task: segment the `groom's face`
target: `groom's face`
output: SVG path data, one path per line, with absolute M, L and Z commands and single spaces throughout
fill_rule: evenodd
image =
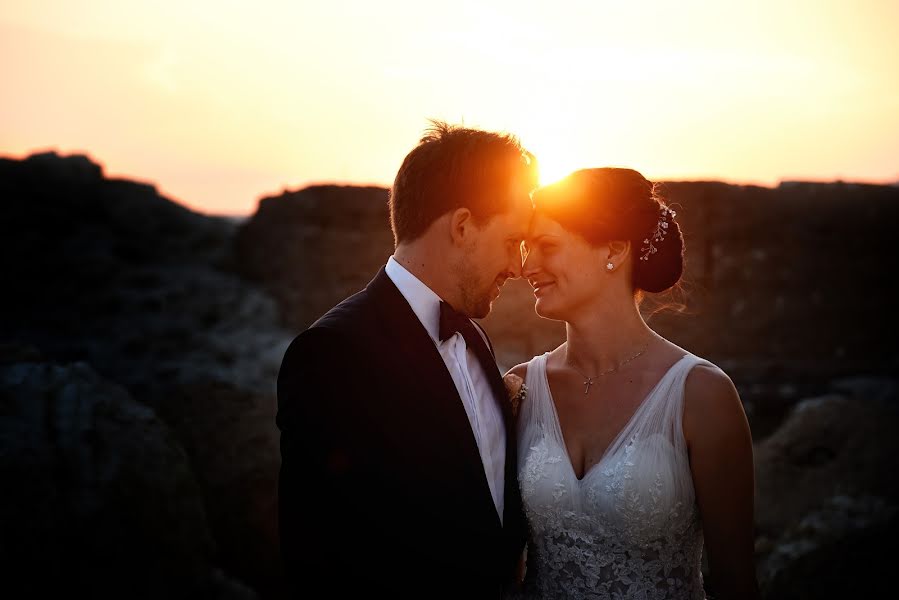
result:
M 477 228 L 477 234 L 471 246 L 467 248 L 461 264 L 459 284 L 464 312 L 474 318 L 484 318 L 491 312 L 493 302 L 499 296 L 501 288 L 507 279 L 521 277 L 521 243 L 526 234 L 532 210 L 530 198 L 526 190 L 516 186 L 507 210 L 494 216 Z

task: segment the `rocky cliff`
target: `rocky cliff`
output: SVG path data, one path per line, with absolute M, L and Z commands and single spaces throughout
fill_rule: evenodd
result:
M 11 569 L 6 588 L 34 596 L 61 589 L 85 591 L 95 597 L 281 598 L 276 519 L 278 453 L 274 385 L 282 354 L 293 335 L 368 281 L 392 251 L 384 188 L 316 186 L 263 199 L 255 215 L 242 221 L 199 215 L 158 194 L 152 185 L 104 177 L 101 167 L 85 157 L 41 154 L 20 161 L 0 159 L 0 258 L 7 280 L 0 319 L 0 461 L 4 476 L 0 560 Z M 899 352 L 891 341 L 897 318 L 891 306 L 892 229 L 899 216 L 899 190 L 891 187 L 842 184 L 785 184 L 773 189 L 700 182 L 666 184 L 667 197 L 677 208 L 687 244 L 687 270 L 683 290 L 644 302 L 646 317 L 664 335 L 730 372 L 744 399 L 756 439 L 758 573 L 767 598 L 801 597 L 815 581 L 814 597 L 842 597 L 838 576 L 850 564 L 853 580 L 879 585 L 889 572 L 884 558 L 897 526 L 899 495 L 893 477 Z M 507 284 L 493 314 L 485 321 L 504 367 L 553 347 L 564 336 L 560 324 L 536 318 L 529 286 L 518 280 Z

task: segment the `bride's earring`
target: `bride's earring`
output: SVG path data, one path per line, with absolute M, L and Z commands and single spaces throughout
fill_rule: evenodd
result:
M 606 266 L 606 267 L 608 271 L 612 271 L 614 269 L 614 265 L 612 262 L 608 262 Z

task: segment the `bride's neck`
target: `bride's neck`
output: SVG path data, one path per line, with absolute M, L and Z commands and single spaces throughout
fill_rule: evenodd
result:
M 648 345 L 656 335 L 644 321 L 635 303 L 612 308 L 610 304 L 604 304 L 575 319 L 566 322 L 566 335 L 567 341 L 564 356 L 568 362 L 575 365 L 582 370 L 596 373 L 615 368 Z

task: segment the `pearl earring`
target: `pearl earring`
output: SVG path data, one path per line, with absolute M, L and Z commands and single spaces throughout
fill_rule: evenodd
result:
M 614 267 L 614 265 L 612 262 L 608 262 L 606 266 L 607 270 L 612 271 Z

